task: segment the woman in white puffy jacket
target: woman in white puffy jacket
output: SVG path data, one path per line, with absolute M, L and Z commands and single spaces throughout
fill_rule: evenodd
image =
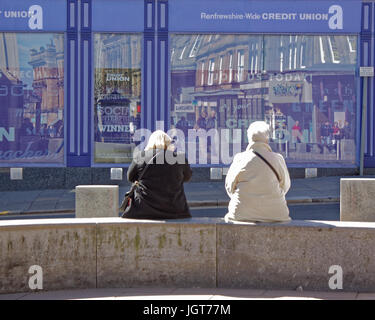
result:
M 250 125 L 247 132 L 249 144 L 244 152 L 235 155 L 233 162 L 227 173 L 225 184 L 226 190 L 230 198 L 228 212 L 225 217 L 225 222 L 236 221 L 265 222 L 282 222 L 290 220 L 289 213 L 285 197 L 290 187 L 290 179 L 288 170 L 284 159 L 282 155 L 272 151 L 268 143 L 270 131 L 269 126 L 265 121 L 256 121 Z

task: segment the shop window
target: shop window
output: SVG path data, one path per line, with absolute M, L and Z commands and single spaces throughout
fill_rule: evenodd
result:
M 94 163 L 126 163 L 131 161 L 132 157 L 132 153 L 135 147 L 133 136 L 136 129 L 140 128 L 141 114 L 141 68 L 142 36 L 138 34 L 116 34 L 98 33 L 94 35 L 94 106 Z
M 203 36 L 195 57 L 185 58 L 181 61 L 173 60 L 171 64 L 171 111 L 172 123 L 186 123 L 185 133 L 189 129 L 217 129 L 221 138 L 220 147 L 229 142 L 231 152 L 235 150 L 236 143 L 240 141 L 241 151 L 247 147 L 246 130 L 251 123 L 258 120 L 268 121 L 272 130 L 270 144 L 273 150 L 283 154 L 289 164 L 307 163 L 312 164 L 329 163 L 354 164 L 356 151 L 357 87 L 356 69 L 357 57 L 353 52 L 356 48 L 357 37 L 341 35 L 240 35 L 220 34 L 220 36 Z M 171 36 L 170 48 L 171 52 L 181 50 L 185 42 L 195 43 L 197 35 L 187 35 L 175 34 Z M 212 146 L 207 138 L 206 154 L 209 162 L 213 154 Z M 204 68 L 207 72 L 206 80 L 204 76 Z M 223 130 L 229 130 L 228 136 Z M 192 142 L 188 140 L 186 147 Z M 183 117 L 187 122 L 180 121 Z
M 0 163 L 20 163 L 63 164 L 64 160 L 64 35 L 57 33 L 32 34 L 28 33 L 0 33 Z

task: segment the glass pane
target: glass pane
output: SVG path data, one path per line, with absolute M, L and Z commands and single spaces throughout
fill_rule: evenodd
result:
M 289 163 L 306 162 L 310 163 L 343 162 L 355 164 L 356 86 L 355 70 L 357 56 L 356 51 L 357 38 L 353 36 L 314 36 L 286 35 L 284 36 L 265 36 L 264 40 L 265 62 L 264 79 L 269 82 L 268 101 L 264 107 L 265 117 L 272 127 L 272 140 L 271 145 L 273 149 L 283 154 Z
M 97 163 L 126 163 L 131 161 L 132 157 L 132 153 L 135 146 L 133 142 L 133 135 L 136 129 L 140 128 L 141 112 L 141 35 L 135 34 L 94 34 L 94 114 L 95 150 L 94 161 Z
M 266 35 L 231 35 L 225 34 L 186 35 L 176 34 L 171 36 L 171 120 L 172 128 L 181 129 L 185 136 L 185 145 L 178 145 L 179 149 L 192 150 L 191 144 L 198 144 L 195 134 L 201 129 L 206 133 L 207 146 L 199 144 L 196 152 L 204 150 L 207 156 L 207 163 L 216 163 L 213 154 L 214 137 L 207 133 L 210 129 L 215 128 L 220 138 L 218 142 L 220 149 L 214 151 L 220 154 L 220 163 L 230 164 L 232 154 L 245 149 L 248 143 L 246 132 L 249 125 L 254 121 L 261 120 L 267 121 L 271 126 L 272 132 L 270 144 L 274 151 L 281 152 L 289 163 L 313 163 L 336 162 L 353 164 L 355 159 L 356 89 L 355 69 L 357 58 L 357 36 L 342 36 Z M 200 158 L 196 155 L 196 163 L 203 163 Z
M 63 163 L 64 159 L 63 145 L 64 139 L 64 34 L 0 33 L 0 163 Z

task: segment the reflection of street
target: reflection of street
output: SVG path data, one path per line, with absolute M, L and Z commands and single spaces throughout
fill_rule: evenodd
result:
M 213 111 L 216 115 L 216 128 L 240 129 L 243 150 L 247 143 L 246 130 L 251 123 L 258 120 L 265 120 L 271 125 L 271 144 L 275 151 L 283 153 L 289 163 L 307 162 L 316 163 L 327 161 L 341 161 L 353 164 L 355 159 L 356 91 L 355 67 L 356 63 L 356 36 L 255 35 L 206 34 L 196 35 L 182 35 L 176 34 L 171 36 L 171 124 L 176 127 L 186 120 L 190 128 L 203 128 L 208 116 Z M 329 143 L 322 142 L 321 125 L 327 121 L 333 126 L 337 125 L 329 135 Z M 350 134 L 341 138 L 345 122 L 350 128 Z

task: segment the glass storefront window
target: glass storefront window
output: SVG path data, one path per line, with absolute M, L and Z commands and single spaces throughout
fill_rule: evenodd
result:
M 357 62 L 357 35 L 235 35 L 221 34 L 213 36 L 209 34 L 193 35 L 172 34 L 170 38 L 171 62 L 171 126 L 180 129 L 185 133 L 190 129 L 195 130 L 202 129 L 207 131 L 212 128 L 217 129 L 222 147 L 223 129 L 230 129 L 229 141 L 232 145 L 240 140 L 241 150 L 245 150 L 247 143 L 246 130 L 251 123 L 258 120 L 263 120 L 269 123 L 272 130 L 270 144 L 273 150 L 283 154 L 288 163 L 328 163 L 355 164 L 356 136 L 357 99 L 355 70 Z M 212 154 L 209 141 L 207 147 L 208 160 Z
M 99 33 L 94 35 L 94 144 L 94 163 L 129 163 L 132 159 L 132 153 L 135 147 L 133 140 L 133 135 L 136 129 L 140 129 L 141 115 L 141 68 L 142 36 L 138 34 L 117 34 Z
M 31 34 L 27 33 L 0 33 L 0 163 L 29 163 L 62 164 L 64 160 L 64 50 L 64 35 L 56 33 Z

